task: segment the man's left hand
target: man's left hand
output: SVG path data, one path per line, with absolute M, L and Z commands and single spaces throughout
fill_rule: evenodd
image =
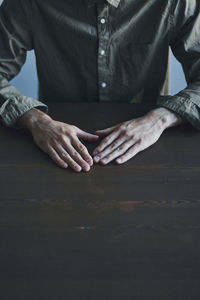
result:
M 159 138 L 164 130 L 168 127 L 174 126 L 184 122 L 184 120 L 177 114 L 165 108 L 161 107 L 149 112 L 145 115 L 141 117 L 127 121 L 105 129 L 101 130 L 97 130 L 95 133 L 101 137 L 104 137 L 100 144 L 94 149 L 93 154 L 95 163 L 100 163 L 104 165 L 114 160 L 117 164 L 121 164 L 129 160 L 139 152 L 147 148 L 156 142 Z

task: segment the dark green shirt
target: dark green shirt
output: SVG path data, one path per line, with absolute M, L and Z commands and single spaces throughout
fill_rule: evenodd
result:
M 168 108 L 184 117 L 196 128 L 200 130 L 200 19 L 199 0 L 78 0 L 5 0 L 0 8 L 0 115 L 3 122 L 12 127 L 25 112 L 34 107 L 48 112 L 48 102 L 103 102 L 147 102 Z M 8 82 L 21 70 L 26 58 L 26 52 L 33 49 L 35 52 L 39 85 L 38 100 L 24 95 Z M 187 82 L 187 87 L 175 95 L 163 95 L 162 90 L 167 68 L 169 45 L 178 60 L 181 62 Z

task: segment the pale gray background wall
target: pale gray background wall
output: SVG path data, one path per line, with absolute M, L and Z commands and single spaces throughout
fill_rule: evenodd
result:
M 10 83 L 14 85 L 18 88 L 25 94 L 23 95 L 30 96 L 36 98 L 37 98 L 37 77 L 35 63 L 35 58 L 34 53 L 35 52 L 31 51 L 27 53 L 27 58 L 26 62 L 21 71 Z M 186 86 L 186 84 L 184 76 L 181 65 L 180 64 L 174 57 L 170 51 L 171 60 L 170 81 L 170 91 L 172 95 L 176 93 L 182 89 Z M 0 0 L 0 5 L 2 2 L 2 0 Z
M 170 92 L 172 95 L 178 92 L 182 89 L 186 87 L 186 82 L 184 74 L 182 68 L 181 64 L 179 63 L 173 55 L 171 51 L 170 52 L 170 58 L 171 62 L 170 67 Z

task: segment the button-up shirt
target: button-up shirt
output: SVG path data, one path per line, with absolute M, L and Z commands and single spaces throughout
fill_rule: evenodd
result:
M 200 13 L 198 0 L 77 0 L 4 0 L 0 8 L 0 116 L 3 122 L 9 126 L 14 126 L 17 120 L 27 111 L 34 107 L 48 112 L 48 102 L 95 102 L 99 101 L 132 103 L 139 102 L 147 102 L 170 109 L 189 121 L 195 128 L 200 129 Z M 33 49 L 35 53 L 39 86 L 38 99 L 34 99 L 24 94 L 8 82 L 18 74 L 26 59 L 26 52 Z M 167 68 L 169 46 L 182 66 L 187 82 L 187 87 L 174 95 L 162 95 L 162 90 Z

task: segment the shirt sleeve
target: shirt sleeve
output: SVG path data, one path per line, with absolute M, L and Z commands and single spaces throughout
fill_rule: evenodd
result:
M 33 46 L 31 30 L 31 17 L 30 0 L 4 0 L 0 8 L 0 118 L 2 122 L 8 126 L 11 126 L 19 128 L 15 123 L 23 114 L 35 106 L 45 112 L 48 112 L 48 106 L 40 101 L 24 95 L 15 87 L 8 82 L 15 77 L 20 71 L 26 60 L 27 51 L 32 50 Z
M 177 113 L 186 120 L 194 127 L 200 131 L 200 15 L 199 0 L 190 1 L 192 0 L 174 0 L 174 4 L 171 19 L 172 24 L 170 38 L 170 46 L 174 55 L 181 64 L 184 72 L 187 83 L 187 87 L 178 93 L 172 96 L 171 95 L 165 96 L 160 95 L 157 100 L 157 105 L 165 107 Z

